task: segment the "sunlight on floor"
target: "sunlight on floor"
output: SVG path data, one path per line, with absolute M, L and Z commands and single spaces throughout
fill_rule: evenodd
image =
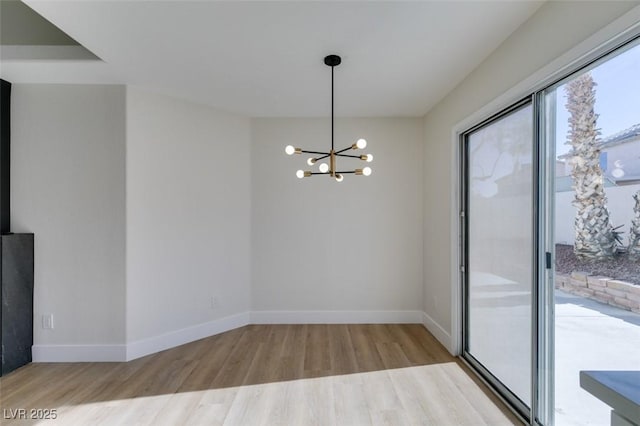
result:
M 279 424 L 310 425 L 428 424 L 447 425 L 508 425 L 512 424 L 458 365 L 452 362 L 441 364 L 281 382 L 137 398 L 58 407 L 58 420 L 44 421 L 39 424 L 96 424 L 111 425 L 136 424 L 171 425 L 182 424 L 275 425 Z

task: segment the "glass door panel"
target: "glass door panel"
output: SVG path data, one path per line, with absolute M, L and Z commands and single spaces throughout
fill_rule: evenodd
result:
M 554 313 L 555 331 L 555 426 L 609 425 L 612 408 L 580 387 L 580 370 L 640 370 L 640 298 L 629 293 L 640 286 L 640 261 L 633 250 L 640 252 L 639 228 L 634 221 L 639 204 L 633 196 L 640 193 L 640 53 L 640 39 L 622 47 L 544 91 L 547 122 L 546 143 L 554 153 L 551 195 L 554 199 L 554 232 L 550 241 L 555 248 L 555 276 L 551 285 L 555 300 Z
M 464 207 L 466 219 L 465 245 L 466 249 L 465 274 L 465 311 L 464 356 L 516 406 L 524 417 L 528 417 L 531 396 L 532 310 L 532 292 L 534 233 L 533 228 L 534 153 L 533 139 L 533 110 L 531 102 L 526 102 L 466 134 L 464 140 L 466 178 Z

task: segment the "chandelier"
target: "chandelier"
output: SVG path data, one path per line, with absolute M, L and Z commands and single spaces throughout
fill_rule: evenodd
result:
M 338 182 L 343 181 L 345 174 L 352 174 L 365 176 L 369 176 L 372 171 L 370 167 L 358 168 L 351 170 L 337 170 L 337 157 L 343 157 L 356 159 L 371 163 L 374 157 L 370 154 L 356 155 L 344 153 L 351 150 L 361 150 L 367 147 L 367 141 L 364 139 L 359 139 L 350 146 L 336 151 L 334 148 L 334 67 L 338 66 L 341 62 L 340 56 L 334 55 L 329 55 L 324 58 L 324 63 L 331 68 L 331 150 L 327 152 L 313 151 L 305 150 L 288 145 L 285 149 L 286 154 L 290 155 L 303 153 L 315 155 L 307 160 L 307 165 L 312 166 L 318 162 L 318 172 L 307 170 L 298 170 L 295 175 L 299 178 L 303 178 L 318 175 L 326 175 L 332 177 Z M 329 159 L 329 164 L 321 161 Z

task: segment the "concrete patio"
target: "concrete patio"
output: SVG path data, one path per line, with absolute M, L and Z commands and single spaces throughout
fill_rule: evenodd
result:
M 602 303 L 556 290 L 555 319 L 555 367 L 556 371 L 555 396 L 555 425 L 563 426 L 609 425 L 611 408 L 581 388 L 579 384 L 579 370 L 640 370 L 640 315 Z

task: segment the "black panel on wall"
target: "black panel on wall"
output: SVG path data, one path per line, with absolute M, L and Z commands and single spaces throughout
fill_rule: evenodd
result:
M 2 234 L 10 232 L 10 106 L 11 84 L 4 80 L 0 79 L 1 84 L 0 89 L 0 185 L 0 234 Z
M 34 234 L 8 234 L 0 236 L 1 267 L 1 293 L 0 302 L 2 306 L 0 318 L 0 342 L 2 365 L 0 376 L 6 374 L 32 361 L 33 329 L 33 294 L 34 272 Z

